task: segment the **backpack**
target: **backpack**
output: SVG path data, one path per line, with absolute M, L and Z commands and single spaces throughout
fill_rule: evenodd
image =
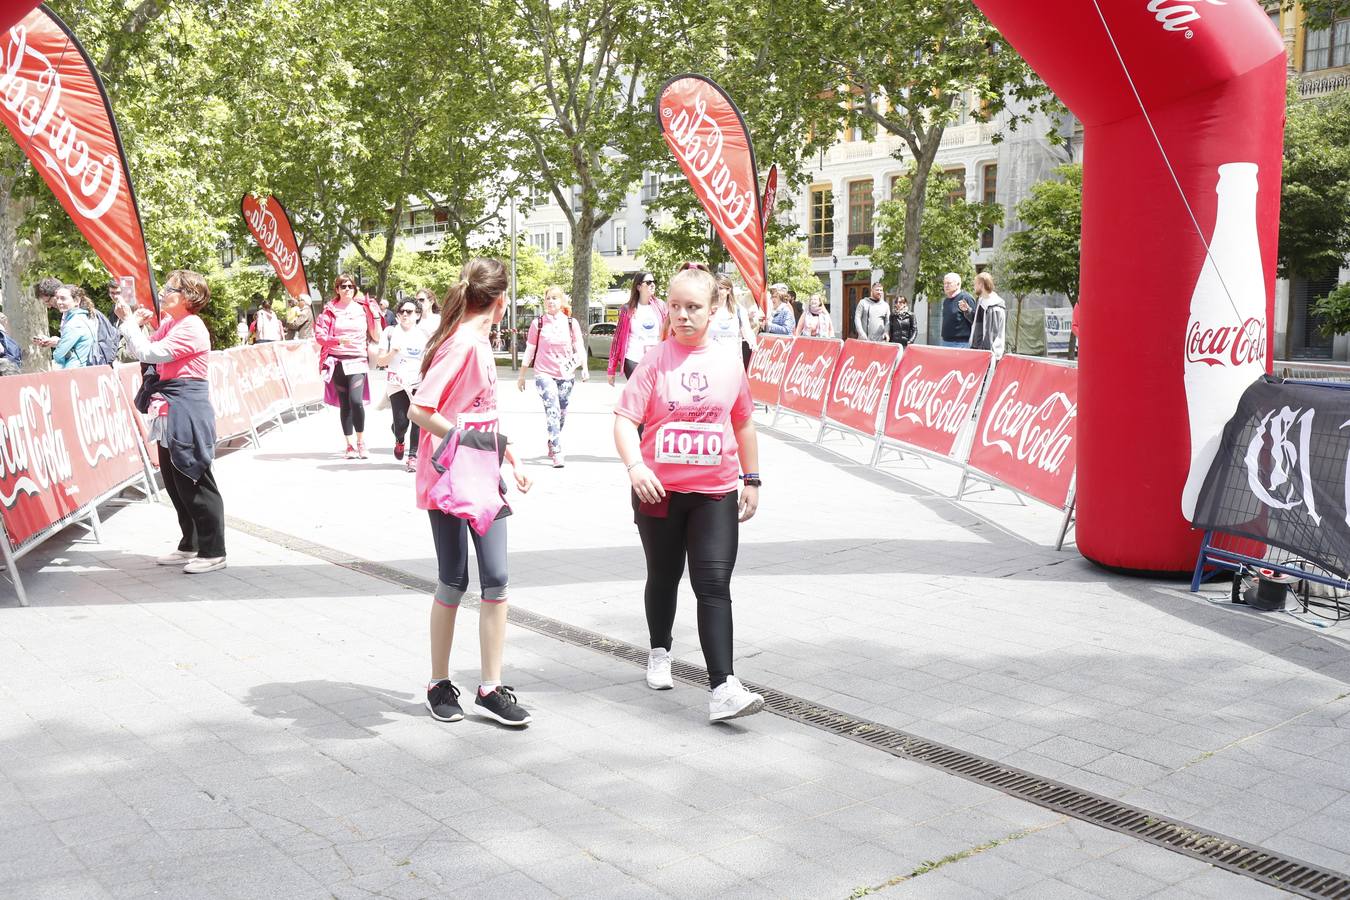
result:
M 93 340 L 87 364 L 88 366 L 111 365 L 115 360 L 121 339 L 118 331 L 112 324 L 105 314 L 96 309 L 91 312 Z

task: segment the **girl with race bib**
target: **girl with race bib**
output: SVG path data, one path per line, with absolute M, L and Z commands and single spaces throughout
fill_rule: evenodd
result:
M 631 480 L 637 525 L 647 563 L 645 606 L 650 642 L 647 684 L 656 691 L 673 688 L 670 653 L 678 587 L 686 562 L 697 601 L 698 630 L 710 682 L 709 716 L 712 722 L 753 714 L 763 709 L 763 698 L 745 688 L 733 673 L 733 635 L 730 584 L 738 550 L 739 524 L 755 515 L 759 493 L 758 452 L 748 380 L 736 356 L 710 344 L 708 331 L 717 285 L 710 273 L 693 270 L 678 273 L 670 283 L 668 301 L 672 337 L 655 347 L 630 378 L 616 411 L 614 431 L 617 450 Z
M 580 328 L 567 306 L 562 287 L 555 285 L 549 287 L 544 294 L 544 313 L 530 324 L 525 355 L 517 380 L 518 390 L 525 391 L 526 369 L 532 365 L 535 369 L 535 385 L 543 402 L 548 432 L 548 455 L 554 468 L 564 467 L 561 436 L 574 383 L 574 373 L 580 364 L 582 382 L 589 380 L 586 364 L 587 355 Z
M 620 367 L 627 379 L 650 349 L 660 343 L 667 311 L 655 298 L 655 279 L 651 273 L 639 271 L 635 274 L 628 303 L 621 309 L 614 339 L 611 347 L 607 369 L 608 383 L 613 386 L 616 372 Z
M 413 390 L 419 382 L 422 358 L 430 335 L 419 327 L 417 322 L 418 306 L 414 300 L 406 299 L 399 302 L 395 315 L 396 327 L 385 329 L 376 358 L 376 364 L 387 367 L 387 395 L 393 415 L 392 429 L 395 440 L 393 452 L 396 459 L 403 459 L 405 454 L 405 438 L 411 426 L 410 445 L 405 464 L 406 471 L 415 471 L 420 431 L 419 425 L 410 422 L 408 414 Z
M 430 614 L 431 676 L 426 689 L 426 706 L 437 721 L 458 721 L 464 714 L 458 702 L 459 692 L 449 678 L 449 659 L 458 608 L 468 585 L 468 542 L 471 534 L 480 576 L 479 638 L 482 676 L 473 704 L 478 713 L 507 726 L 524 726 L 532 719 L 518 703 L 512 688 L 500 682 L 507 613 L 507 520 L 499 516 L 481 536 L 464 519 L 441 512 L 429 498 L 440 476 L 433 465 L 433 455 L 441 439 L 453 429 L 498 432 L 496 367 L 489 339 L 491 327 L 500 322 L 506 309 L 509 274 L 498 259 L 472 258 L 466 263 L 441 308 L 440 320 L 426 348 L 410 416 L 422 428 L 415 482 L 417 508 L 428 511 L 438 566 L 438 584 Z M 531 479 L 520 470 L 508 445 L 503 458 L 512 468 L 517 488 L 523 493 L 530 489 Z

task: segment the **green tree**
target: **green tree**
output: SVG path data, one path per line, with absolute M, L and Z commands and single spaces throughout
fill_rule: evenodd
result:
M 1350 255 L 1350 220 L 1345 211 L 1350 208 L 1350 92 L 1338 91 L 1324 97 L 1300 100 L 1293 95 L 1287 111 L 1277 273 L 1283 278 L 1293 275 L 1316 276 L 1343 266 Z
M 1000 252 L 998 270 L 1000 286 L 1015 294 L 1041 293 L 1066 295 L 1073 306 L 1078 302 L 1082 206 L 1082 166 L 1077 164 L 1059 166 L 1054 170 L 1059 180 L 1043 181 L 1032 186 L 1030 193 L 1016 208 L 1016 218 L 1023 228 L 1006 236 Z
M 912 300 L 919 294 L 928 299 L 941 298 L 941 281 L 948 271 L 961 275 L 964 283 L 969 283 L 974 275 L 970 257 L 978 247 L 979 235 L 983 229 L 1003 224 L 1002 208 L 998 204 L 952 199 L 952 193 L 958 186 L 956 180 L 935 169 L 925 180 L 925 201 L 921 217 L 923 232 L 917 266 L 906 262 L 915 242 L 907 230 L 911 219 L 907 201 L 884 201 L 877 206 L 876 223 L 879 239 L 870 256 L 871 266 L 884 271 L 886 283 L 894 283 L 909 265 L 915 274 L 913 293 L 904 294 Z M 917 175 L 911 170 L 896 187 L 896 195 L 908 196 Z M 905 284 L 901 279 L 901 294 Z
M 590 303 L 602 302 L 615 276 L 607 261 L 598 251 L 592 250 L 589 259 L 590 275 L 590 290 L 587 304 L 581 304 L 573 297 L 574 312 L 580 320 L 580 312 L 588 309 Z M 557 284 L 570 292 L 569 288 L 575 286 L 574 271 L 575 254 L 569 250 L 560 249 L 548 258 L 548 284 Z
M 1304 21 L 1307 28 L 1312 29 L 1329 28 L 1339 18 L 1350 17 L 1350 0 L 1302 0 L 1298 4 L 1302 9 L 1305 17 Z M 1295 7 L 1295 0 L 1288 0 L 1284 5 L 1285 11 L 1292 11 Z
M 1338 334 L 1350 332 L 1350 283 L 1343 283 L 1326 296 L 1316 302 L 1314 311 L 1323 318 L 1322 329 L 1327 334 Z
M 769 283 L 786 283 L 803 302 L 810 294 L 822 292 L 822 283 L 813 270 L 811 260 L 801 239 L 779 234 L 776 239 L 769 242 L 766 246 Z

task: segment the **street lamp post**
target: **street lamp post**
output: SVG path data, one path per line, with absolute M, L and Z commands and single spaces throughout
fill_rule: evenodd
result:
M 510 267 L 509 322 L 511 358 L 512 371 L 518 369 L 518 348 L 516 331 L 517 317 L 516 245 L 516 223 L 515 200 L 514 196 L 509 199 L 510 221 Z

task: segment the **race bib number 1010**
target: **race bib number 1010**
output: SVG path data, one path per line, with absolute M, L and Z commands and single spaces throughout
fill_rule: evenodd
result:
M 724 427 L 721 423 L 671 422 L 660 427 L 656 436 L 656 462 L 663 463 L 711 466 L 720 465 L 722 461 L 724 438 Z

